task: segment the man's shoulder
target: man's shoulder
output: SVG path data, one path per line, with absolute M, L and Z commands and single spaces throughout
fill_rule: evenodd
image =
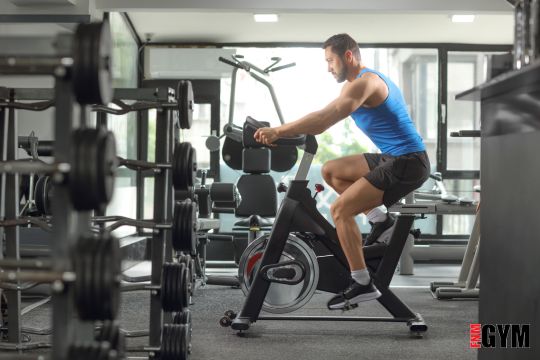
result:
M 356 78 L 352 81 L 346 83 L 343 89 L 343 90 L 350 89 L 350 90 L 363 88 L 370 87 L 377 84 L 382 81 L 383 81 L 380 76 L 375 73 L 371 72 L 366 72 L 361 76 Z
M 362 76 L 355 79 L 356 82 L 356 80 L 373 82 L 374 81 L 379 82 L 377 81 L 382 81 L 382 79 L 378 72 L 370 71 L 366 71 Z

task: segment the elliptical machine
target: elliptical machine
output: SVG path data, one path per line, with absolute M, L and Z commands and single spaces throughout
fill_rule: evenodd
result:
M 242 332 L 248 330 L 252 324 L 258 320 L 381 321 L 390 322 L 405 322 L 413 334 L 420 336 L 428 329 L 420 313 L 415 313 L 390 290 L 389 286 L 414 219 L 414 214 L 399 214 L 389 244 L 379 243 L 364 247 L 364 256 L 375 283 L 382 295 L 378 300 L 390 313 L 391 317 L 303 316 L 260 316 L 261 310 L 281 314 L 296 310 L 308 302 L 316 290 L 338 293 L 350 284 L 350 272 L 346 258 L 340 246 L 336 230 L 320 213 L 316 207 L 316 201 L 307 187 L 308 183 L 307 177 L 310 166 L 318 147 L 317 141 L 313 135 L 279 139 L 274 144 L 303 146 L 304 152 L 298 171 L 281 204 L 270 235 L 258 238 L 248 246 L 240 261 L 239 274 L 241 285 L 247 297 L 239 314 L 229 309 L 220 321 L 221 325 Z M 253 139 L 253 135 L 258 128 L 265 127 L 262 123 L 248 117 L 243 128 L 243 137 L 244 145 L 264 147 Z M 317 193 L 322 190 L 320 186 L 316 186 Z

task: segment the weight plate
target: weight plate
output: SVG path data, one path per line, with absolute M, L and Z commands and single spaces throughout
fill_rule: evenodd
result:
M 93 312 L 91 319 L 87 320 L 106 320 L 104 314 L 108 298 L 106 295 L 108 289 L 105 288 L 103 279 L 104 275 L 107 271 L 107 254 L 105 254 L 105 243 L 100 237 L 94 240 L 95 244 L 93 248 L 93 269 L 91 274 L 92 280 L 92 286 L 90 294 Z
M 184 209 L 182 219 L 181 217 L 182 227 L 181 237 L 182 239 L 182 251 L 189 253 L 192 253 L 192 230 L 191 228 L 192 222 L 191 218 L 192 214 L 191 207 L 192 203 L 187 201 L 183 203 Z
M 180 324 L 181 328 L 179 328 L 181 340 L 181 358 L 184 359 L 188 359 L 189 355 L 191 351 L 191 334 L 189 329 L 187 325 L 181 325 Z
M 170 290 L 170 276 L 169 263 L 164 263 L 162 266 L 161 281 L 161 285 L 160 296 L 162 308 L 165 312 L 169 308 L 170 300 L 169 302 Z
M 162 332 L 162 342 L 160 354 L 160 360 L 184 360 L 188 359 L 188 353 L 189 349 L 188 342 L 188 332 L 186 326 L 179 324 L 164 324 Z
M 71 163 L 71 172 L 69 178 L 70 193 L 75 210 L 99 210 L 103 211 L 103 207 L 110 201 L 113 193 L 116 169 L 117 165 L 115 140 L 112 132 L 101 129 L 78 129 L 73 132 L 72 138 L 73 148 L 74 148 Z
M 173 154 L 172 169 L 173 183 L 175 190 L 185 190 L 189 188 L 187 187 L 193 186 L 193 165 L 190 166 L 191 145 L 188 141 L 183 143 L 176 143 L 175 148 Z M 191 160 L 193 160 L 192 156 Z
M 98 129 L 78 129 L 73 132 L 72 142 L 73 146 L 73 158 L 71 162 L 71 171 L 69 178 L 70 195 L 75 209 L 84 211 L 89 210 L 98 209 L 100 205 L 98 193 L 98 184 L 96 166 L 98 159 L 97 155 L 99 135 Z
M 180 80 L 177 86 L 176 97 L 177 99 L 179 116 L 180 126 L 181 129 L 190 129 L 192 125 L 193 114 L 194 98 L 193 90 L 191 82 L 184 80 Z
M 177 264 L 173 263 L 171 264 L 170 291 L 170 310 L 171 312 L 175 311 L 179 311 L 182 307 L 179 296 L 178 291 L 179 286 L 178 285 L 179 273 Z
M 114 133 L 110 131 L 103 132 L 98 149 L 99 150 L 97 167 L 99 184 L 99 193 L 101 196 L 101 200 L 104 205 L 109 203 L 112 198 L 118 164 L 116 149 L 116 143 Z
M 176 203 L 173 216 L 172 233 L 172 243 L 173 247 L 176 251 L 180 251 L 192 254 L 196 253 L 197 240 L 196 235 L 196 219 L 197 215 L 196 210 L 196 203 L 187 200 L 185 201 Z
M 72 164 L 69 176 L 69 181 L 70 193 L 72 201 L 77 209 L 79 206 L 86 207 L 88 202 L 86 196 L 86 192 L 82 185 L 73 180 L 76 179 L 81 179 L 85 176 L 82 174 L 83 168 L 82 166 L 77 166 L 83 157 L 82 152 L 84 148 L 81 143 L 83 140 L 83 131 L 79 130 L 72 131 L 72 143 L 71 164 Z
M 178 336 L 178 332 L 175 328 L 175 325 L 171 324 L 170 323 L 170 328 L 169 332 L 170 336 L 170 348 L 171 360 L 174 359 L 180 359 L 179 356 L 179 352 L 177 348 Z
M 172 263 L 168 263 L 170 264 L 167 264 L 166 277 L 165 284 L 166 282 L 166 292 L 165 296 L 166 302 L 163 307 L 164 311 L 170 312 L 175 307 L 174 304 L 174 283 L 175 271 L 174 267 Z
M 172 346 L 175 356 L 176 359 L 183 359 L 180 357 L 181 351 L 181 343 L 180 332 L 178 328 L 176 328 L 180 325 L 176 325 L 172 324 L 171 326 L 172 338 Z
M 123 358 L 125 351 L 125 338 L 123 333 L 121 333 L 119 323 L 116 321 L 104 321 L 102 326 L 97 332 L 94 339 L 99 342 L 106 341 L 110 343 L 110 349 L 117 351 L 117 358 Z
M 188 181 L 190 182 L 189 186 L 193 187 L 195 185 L 197 172 L 197 162 L 196 149 L 192 147 L 191 147 L 191 143 L 190 145 L 190 150 L 191 148 L 190 155 L 189 159 L 190 163 L 188 165 L 188 171 L 190 175 L 189 177 L 188 175 Z
M 191 221 L 189 229 L 191 240 L 191 245 L 190 254 L 194 256 L 196 255 L 197 251 L 197 246 L 198 240 L 196 231 L 197 229 L 197 204 L 193 202 L 190 202 L 191 206 L 190 212 L 191 216 L 190 219 Z
M 185 202 L 177 202 L 174 206 L 173 222 L 171 232 L 172 230 L 172 245 L 175 251 L 182 251 L 182 237 L 183 221 L 182 221 L 185 208 L 182 204 Z
M 177 293 L 178 299 L 180 306 L 176 311 L 181 311 L 189 306 L 189 289 L 188 287 L 189 281 L 186 282 L 187 278 L 187 269 L 184 263 L 178 264 L 179 268 L 178 269 L 178 276 L 176 286 L 177 284 Z
M 184 307 L 185 308 L 186 308 L 190 305 L 191 289 L 191 277 L 189 268 L 184 264 L 181 265 L 184 265 L 183 270 L 181 273 L 182 283 L 181 281 L 182 289 L 181 294 L 180 294 L 183 298 L 182 303 L 183 301 Z
M 172 345 L 171 326 L 170 324 L 164 324 L 162 328 L 162 337 L 161 342 L 160 359 L 163 360 L 167 360 L 171 359 L 171 360 L 175 358 L 173 350 L 171 346 Z
M 100 22 L 102 23 L 81 24 L 77 26 L 73 42 L 73 65 L 72 74 L 73 86 L 76 99 L 81 104 L 108 104 L 112 99 L 113 90 L 112 87 L 112 67 L 111 44 L 111 37 L 110 28 L 108 22 Z
M 192 258 L 191 255 L 187 254 L 185 256 L 184 254 L 179 262 L 183 263 L 187 266 L 185 267 L 189 267 L 189 262 L 190 262 Z
M 172 287 L 172 295 L 171 299 L 174 306 L 171 307 L 171 311 L 181 311 L 183 307 L 182 305 L 181 298 L 181 296 L 180 269 L 177 263 L 173 263 L 173 266 L 172 264 L 174 270 L 172 280 L 173 278 Z
M 178 263 L 186 263 L 186 255 L 182 254 L 183 255 L 178 256 Z
M 192 318 L 191 311 L 187 308 L 186 307 L 183 311 L 179 312 L 175 315 L 173 319 L 173 323 L 177 324 L 181 324 L 188 325 L 188 327 L 191 327 L 192 322 Z
M 53 185 L 51 180 L 49 176 L 41 176 L 37 181 L 35 186 L 34 197 L 36 207 L 40 215 L 45 216 L 52 215 L 51 201 L 52 195 Z
M 102 266 L 103 270 L 101 274 L 102 298 L 103 307 L 102 312 L 102 319 L 107 319 L 111 320 L 116 318 L 118 311 L 120 300 L 120 286 L 121 264 L 121 254 L 118 239 L 108 234 L 101 238 L 101 240 L 105 245 L 101 248 L 103 252 L 99 255 L 103 258 Z
M 176 325 L 180 327 L 176 330 L 180 333 L 178 334 L 179 338 L 179 350 L 181 355 L 180 358 L 183 359 L 188 359 L 189 354 L 188 353 L 188 331 L 186 326 L 184 325 Z
M 196 271 L 196 263 L 194 258 L 192 258 L 189 263 L 189 266 L 192 278 L 191 280 L 192 284 L 192 295 L 194 294 L 195 290 L 195 284 L 197 276 Z
M 181 293 L 180 275 L 181 276 L 179 264 L 173 263 L 166 263 L 163 265 L 162 276 L 161 296 L 162 308 L 165 312 L 181 311 L 183 308 Z

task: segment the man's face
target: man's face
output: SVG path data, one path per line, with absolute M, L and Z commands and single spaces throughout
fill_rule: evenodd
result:
M 336 54 L 332 51 L 330 46 L 325 48 L 325 58 L 327 62 L 328 66 L 328 72 L 331 72 L 334 77 L 339 84 L 345 81 L 347 76 L 346 66 L 342 59 Z

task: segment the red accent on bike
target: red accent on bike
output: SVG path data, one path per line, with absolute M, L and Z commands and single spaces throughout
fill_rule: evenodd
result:
M 317 193 L 324 191 L 324 186 L 321 184 L 315 184 L 315 189 Z
M 247 267 L 247 274 L 251 274 L 252 271 L 255 265 L 262 257 L 264 253 L 263 252 L 259 252 L 254 255 L 248 260 Z

